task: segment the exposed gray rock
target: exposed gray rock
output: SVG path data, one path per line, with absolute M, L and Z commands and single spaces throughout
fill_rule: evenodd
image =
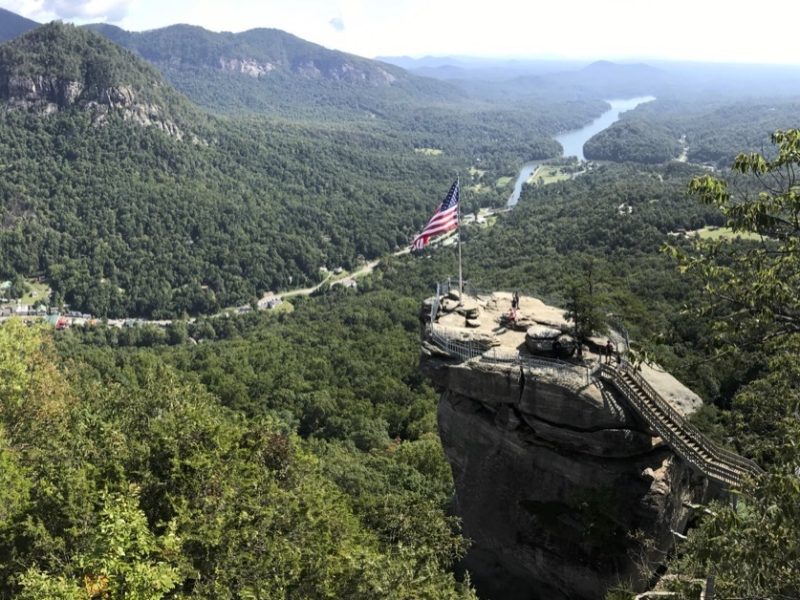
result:
M 458 305 L 458 301 L 448 298 L 444 298 L 440 305 L 442 310 L 445 312 L 452 312 L 457 309 Z
M 182 139 L 183 133 L 175 123 L 165 117 L 161 108 L 154 104 L 140 101 L 131 87 L 127 86 L 110 87 L 91 94 L 85 87 L 82 82 L 55 77 L 0 74 L 0 98 L 9 108 L 28 110 L 45 116 L 78 105 L 90 113 L 94 124 L 101 125 L 105 123 L 111 111 L 117 109 L 124 119 L 133 121 L 143 126 L 154 126 L 174 137 Z
M 630 411 L 616 393 L 593 382 L 582 387 L 567 387 L 542 372 L 476 362 L 461 363 L 424 353 L 420 367 L 442 392 L 438 413 L 440 436 L 453 472 L 456 491 L 454 512 L 463 519 L 464 535 L 475 542 L 465 562 L 479 590 L 486 597 L 508 600 L 601 600 L 607 589 L 623 580 L 643 589 L 652 569 L 675 542 L 671 530 L 682 531 L 689 514 L 683 503 L 703 501 L 707 490 L 705 483 Z

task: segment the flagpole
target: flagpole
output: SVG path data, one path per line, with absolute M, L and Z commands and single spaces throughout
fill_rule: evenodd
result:
M 461 221 L 460 214 L 461 200 L 460 179 L 457 171 L 457 187 L 459 195 L 457 206 L 458 216 L 458 246 L 459 280 L 459 303 L 463 303 L 463 291 L 464 293 L 463 284 L 462 259 L 461 236 Z

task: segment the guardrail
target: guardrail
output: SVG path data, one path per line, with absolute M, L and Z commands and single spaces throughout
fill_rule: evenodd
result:
M 666 400 L 634 369 L 628 363 L 624 363 L 617 368 L 610 365 L 600 365 L 600 375 L 612 383 L 638 413 L 665 441 L 678 455 L 709 477 L 733 486 L 737 486 L 745 475 L 757 476 L 764 471 L 754 462 L 720 447 L 690 423 Z M 635 389 L 624 379 L 623 374 L 628 376 L 642 392 L 645 397 L 644 401 L 637 393 Z M 670 429 L 670 423 L 677 431 Z
M 427 327 L 428 339 L 448 354 L 463 360 L 475 359 L 547 372 L 556 379 L 567 385 L 580 381 L 589 384 L 596 373 L 612 383 L 635 410 L 665 441 L 679 456 L 709 477 L 731 486 L 739 485 L 745 475 L 757 476 L 764 472 L 756 463 L 718 446 L 689 422 L 666 400 L 628 363 L 624 362 L 617 366 L 601 364 L 595 372 L 585 366 L 545 357 L 523 356 L 517 351 L 511 351 L 490 347 L 473 340 L 455 338 L 435 324 L 440 308 L 440 299 L 458 288 L 458 282 L 449 279 L 437 284 L 437 293 L 431 309 L 430 322 Z M 463 295 L 476 298 L 494 293 L 479 289 L 466 282 L 463 285 Z M 646 398 L 640 398 L 635 388 L 626 381 L 623 375 L 627 375 Z
M 488 347 L 474 340 L 457 339 L 447 334 L 445 329 L 431 323 L 427 327 L 428 338 L 438 347 L 450 355 L 465 361 L 479 359 L 488 362 L 506 364 L 512 367 L 522 367 L 547 372 L 555 378 L 565 382 L 587 384 L 591 381 L 592 372 L 589 367 L 571 363 L 557 359 L 544 357 L 523 356 L 517 351 L 512 351 L 494 347 Z

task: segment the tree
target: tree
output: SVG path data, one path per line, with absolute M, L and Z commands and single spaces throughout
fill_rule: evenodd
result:
M 90 540 L 88 552 L 72 558 L 78 574 L 70 576 L 52 576 L 32 566 L 20 579 L 23 589 L 20 599 L 53 598 L 68 600 L 90 598 L 107 598 L 111 600 L 160 600 L 181 582 L 180 570 L 174 562 L 179 555 L 180 542 L 174 531 L 174 524 L 168 525 L 165 535 L 158 537 L 150 531 L 145 515 L 139 507 L 139 488 L 132 486 L 124 493 L 113 494 L 103 493 L 101 519 Z
M 747 177 L 732 194 L 726 181 L 708 176 L 693 179 L 689 190 L 704 202 L 718 207 L 728 219 L 728 226 L 736 233 L 757 234 L 758 242 L 699 241 L 690 256 L 673 249 L 685 271 L 695 272 L 705 279 L 706 300 L 699 313 L 713 320 L 719 341 L 737 356 L 746 351 L 763 351 L 769 358 L 764 372 L 741 388 L 733 398 L 731 421 L 734 436 L 744 453 L 755 457 L 768 472 L 746 483 L 736 505 L 714 504 L 670 567 L 673 572 L 687 576 L 682 584 L 680 577 L 671 584 L 684 598 L 696 598 L 698 592 L 684 581 L 715 572 L 718 593 L 723 597 L 774 598 L 797 598 L 800 594 L 800 448 L 797 442 L 800 431 L 800 388 L 798 384 L 800 340 L 800 192 L 795 172 L 800 165 L 800 130 L 776 131 L 771 138 L 778 150 L 772 158 L 756 153 L 738 155 L 733 166 L 734 173 Z
M 755 233 L 759 241 L 748 244 L 732 244 L 723 240 L 697 240 L 693 253 L 685 254 L 673 248 L 672 252 L 679 259 L 682 270 L 697 273 L 706 283 L 707 301 L 701 308 L 701 317 L 714 317 L 717 333 L 729 343 L 750 347 L 768 340 L 800 332 L 800 184 L 797 178 L 800 165 L 800 129 L 774 132 L 772 139 L 778 150 L 772 158 L 758 153 L 740 154 L 734 162 L 733 172 L 747 177 L 733 193 L 727 181 L 707 175 L 696 178 L 690 183 L 690 192 L 704 203 L 718 207 L 727 219 L 727 225 L 735 233 Z
M 568 281 L 565 287 L 566 305 L 567 310 L 564 314 L 564 318 L 573 322 L 573 335 L 579 343 L 583 343 L 590 337 L 607 329 L 602 308 L 602 299 L 595 289 L 595 265 L 591 259 L 584 262 L 582 275 L 577 278 Z

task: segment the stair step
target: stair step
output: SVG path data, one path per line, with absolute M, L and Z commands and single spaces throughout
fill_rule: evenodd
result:
M 664 428 L 667 437 L 677 438 L 689 450 L 685 450 L 689 455 L 690 462 L 700 463 L 697 467 L 706 472 L 707 466 L 723 472 L 714 476 L 736 483 L 748 470 L 731 463 L 713 458 L 703 443 L 670 418 L 649 396 L 628 373 L 621 373 L 620 378 L 641 405 L 636 410 L 647 420 L 653 419 L 658 425 L 656 429 Z

